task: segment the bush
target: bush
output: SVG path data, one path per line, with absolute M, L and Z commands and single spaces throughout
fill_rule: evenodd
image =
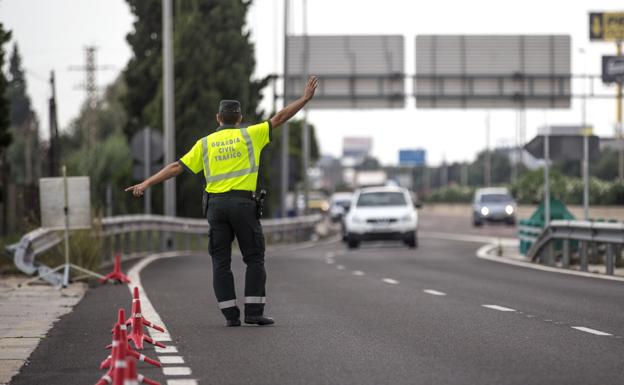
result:
M 451 186 L 443 188 L 435 190 L 435 191 L 424 196 L 424 202 L 434 202 L 457 203 L 467 203 L 471 202 L 474 194 L 474 188 L 465 186 Z

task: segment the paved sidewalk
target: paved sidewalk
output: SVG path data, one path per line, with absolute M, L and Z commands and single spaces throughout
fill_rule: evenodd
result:
M 32 352 L 59 318 L 69 312 L 82 298 L 87 288 L 86 283 L 72 283 L 68 288 L 60 290 L 44 284 L 33 284 L 29 286 L 18 288 L 18 284 L 26 280 L 26 278 L 17 276 L 0 277 L 0 385 L 6 385 L 25 363 Z

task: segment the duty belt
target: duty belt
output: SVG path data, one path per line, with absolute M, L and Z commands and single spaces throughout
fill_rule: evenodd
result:
M 226 197 L 238 197 L 252 199 L 253 201 L 255 195 L 252 191 L 242 190 L 231 190 L 226 192 L 220 193 L 208 193 L 209 197 L 209 198 Z

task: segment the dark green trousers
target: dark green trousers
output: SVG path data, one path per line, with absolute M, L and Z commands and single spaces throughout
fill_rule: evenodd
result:
M 266 276 L 264 264 L 265 243 L 261 225 L 259 220 L 256 216 L 256 202 L 248 198 L 227 196 L 223 197 L 213 197 L 209 199 L 207 217 L 210 226 L 209 239 L 209 252 L 212 258 L 213 272 L 213 286 L 219 307 L 227 319 L 239 318 L 240 313 L 236 300 L 234 280 L 231 268 L 231 261 L 232 241 L 236 238 L 246 266 L 245 285 L 245 315 L 262 315 L 266 298 L 265 288 Z

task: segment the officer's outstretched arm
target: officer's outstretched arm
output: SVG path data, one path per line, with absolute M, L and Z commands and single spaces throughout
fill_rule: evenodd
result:
M 315 76 L 310 76 L 307 82 L 303 96 L 288 105 L 281 110 L 274 116 L 270 119 L 271 121 L 271 126 L 275 128 L 281 125 L 290 119 L 310 101 L 313 97 L 318 84 L 318 78 Z
M 144 191 L 148 188 L 180 174 L 184 171 L 182 166 L 177 162 L 173 162 L 164 167 L 160 171 L 144 181 L 136 185 L 131 186 L 125 189 L 126 192 L 131 191 L 135 197 L 139 197 L 143 195 Z

